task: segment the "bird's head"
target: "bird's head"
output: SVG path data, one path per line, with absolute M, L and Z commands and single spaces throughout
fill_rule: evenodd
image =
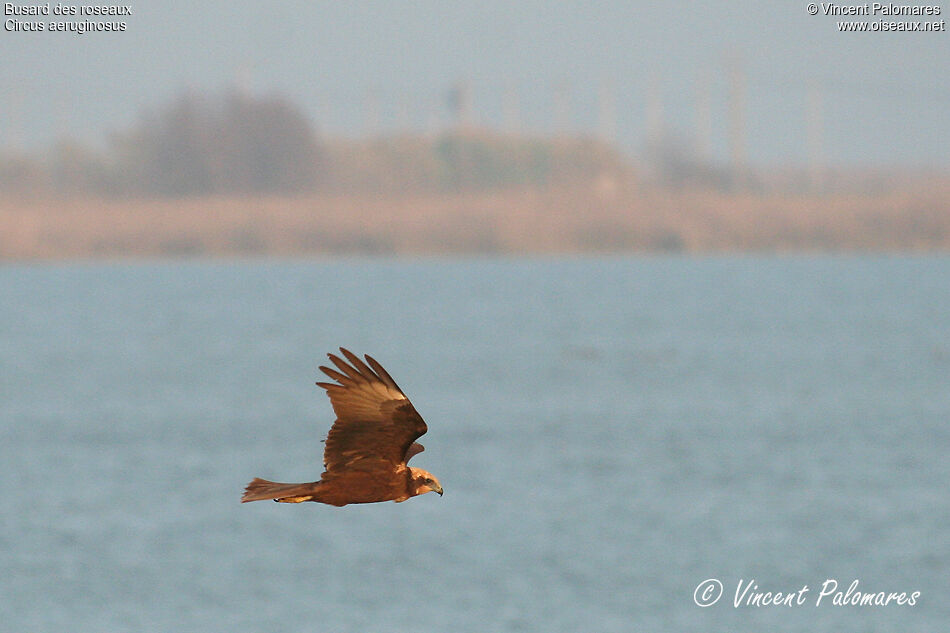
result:
M 413 496 L 424 494 L 428 492 L 435 492 L 442 496 L 443 490 L 437 478 L 430 473 L 422 469 L 410 467 L 413 490 L 412 489 Z

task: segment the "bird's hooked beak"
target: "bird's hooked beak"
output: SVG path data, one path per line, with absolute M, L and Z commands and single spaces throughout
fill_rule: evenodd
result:
M 442 487 L 438 484 L 437 483 L 432 485 L 434 486 L 429 488 L 431 489 L 431 490 L 438 493 L 440 497 L 443 496 L 443 491 Z

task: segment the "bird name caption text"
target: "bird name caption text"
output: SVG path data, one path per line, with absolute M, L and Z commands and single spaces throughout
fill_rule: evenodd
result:
M 920 599 L 921 591 L 915 589 L 894 591 L 876 589 L 866 590 L 862 587 L 859 579 L 854 579 L 847 587 L 836 579 L 827 579 L 815 585 L 818 589 L 814 592 L 808 584 L 786 591 L 763 587 L 754 579 L 738 579 L 732 601 L 733 608 L 786 607 L 885 607 L 889 606 L 914 607 Z M 695 604 L 701 607 L 708 607 L 718 603 L 724 592 L 724 585 L 719 579 L 709 578 L 696 585 L 693 596 Z
M 71 33 L 78 35 L 90 33 L 123 32 L 128 29 L 127 17 L 133 15 L 133 6 L 129 4 L 92 4 L 60 2 L 52 3 L 22 4 L 3 2 L 4 31 L 25 33 L 54 32 Z

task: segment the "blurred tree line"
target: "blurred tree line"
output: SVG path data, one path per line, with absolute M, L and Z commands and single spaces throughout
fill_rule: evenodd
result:
M 186 93 L 156 111 L 144 113 L 132 129 L 114 136 L 106 150 L 98 152 L 72 141 L 59 141 L 43 160 L 22 156 L 0 158 L 0 188 L 26 193 L 89 194 L 112 196 L 182 196 L 305 191 L 315 187 L 320 172 L 321 150 L 314 129 L 296 107 L 280 97 L 257 97 L 231 91 L 219 97 Z
M 73 141 L 60 141 L 43 157 L 10 154 L 0 155 L 0 191 L 29 195 L 82 195 L 128 197 L 176 197 L 260 193 L 297 194 L 314 191 L 342 193 L 367 192 L 442 192 L 489 189 L 590 180 L 627 171 L 624 159 L 613 149 L 589 139 L 535 139 L 505 136 L 482 131 L 451 132 L 435 137 L 407 135 L 357 141 L 327 141 L 320 138 L 304 114 L 294 105 L 281 96 L 258 96 L 232 91 L 217 95 L 183 94 L 161 107 L 144 113 L 134 127 L 113 136 L 105 150 L 97 151 Z
M 299 110 L 280 97 L 254 97 L 232 92 L 217 100 L 187 94 L 157 112 L 145 115 L 137 128 L 115 140 L 113 157 L 121 181 L 115 184 L 130 186 L 131 192 L 177 196 L 235 193 L 297 192 L 314 188 L 319 172 L 320 148 L 313 128 Z

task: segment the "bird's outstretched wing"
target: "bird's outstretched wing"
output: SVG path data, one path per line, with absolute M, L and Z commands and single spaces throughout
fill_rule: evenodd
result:
M 415 454 L 424 450 L 415 440 L 428 430 L 425 422 L 393 379 L 379 363 L 367 355 L 365 364 L 358 356 L 343 348 L 339 348 L 350 364 L 332 354 L 327 355 L 337 369 L 321 366 L 320 370 L 337 383 L 317 382 L 327 392 L 337 417 L 327 436 L 324 454 L 324 469 L 331 474 L 346 469 L 374 469 L 382 462 L 387 462 L 393 466 L 403 464 Z

